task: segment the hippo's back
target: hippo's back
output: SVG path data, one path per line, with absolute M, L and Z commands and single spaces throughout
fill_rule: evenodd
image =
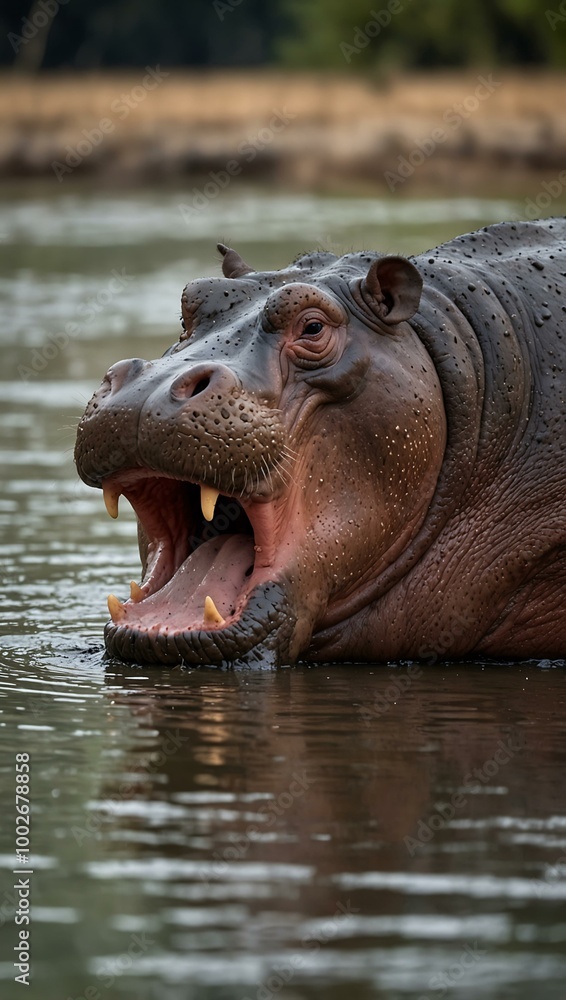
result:
M 566 219 L 559 218 L 532 222 L 503 222 L 456 238 L 414 258 L 424 277 L 425 287 L 430 286 L 440 289 L 462 310 L 476 331 L 481 331 L 481 326 L 488 327 L 493 319 L 492 296 L 496 296 L 507 311 L 517 332 L 522 326 L 527 342 L 532 336 L 535 355 L 540 351 L 541 341 L 562 342 L 566 311 Z
M 438 292 L 447 303 L 444 312 L 456 326 L 472 328 L 481 352 L 486 393 L 495 396 L 529 397 L 529 412 L 543 418 L 542 425 L 552 426 L 554 452 L 564 436 L 566 382 L 566 219 L 559 218 L 532 222 L 501 223 L 456 238 L 413 259 L 424 277 L 424 289 L 421 310 L 430 327 L 442 328 L 438 306 Z M 541 406 L 534 406 L 538 394 Z

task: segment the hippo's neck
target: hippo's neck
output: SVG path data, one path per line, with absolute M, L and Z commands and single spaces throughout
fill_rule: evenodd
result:
M 520 444 L 529 417 L 530 393 L 527 387 L 530 377 L 530 364 L 517 336 L 516 317 L 512 321 L 490 289 L 485 295 L 486 308 L 473 316 L 473 304 L 450 291 L 451 273 L 446 290 L 426 284 L 418 313 L 410 322 L 428 352 L 435 367 L 442 387 L 447 423 L 447 442 L 441 471 L 424 521 L 411 542 L 371 586 L 371 594 L 363 592 L 364 602 L 378 600 L 408 574 L 434 543 L 451 518 L 473 503 L 475 491 L 496 478 L 498 468 Z M 501 335 L 494 338 L 494 326 L 499 329 Z M 461 277 L 473 285 L 468 274 Z
M 529 420 L 532 401 L 531 383 L 532 375 L 524 328 L 529 319 L 520 315 L 520 306 L 516 303 L 506 309 L 492 287 L 481 277 L 466 268 L 451 266 L 445 270 L 436 269 L 435 287 L 426 280 L 420 310 L 411 323 L 435 364 L 443 392 L 447 424 L 447 443 L 443 465 L 435 493 L 416 545 L 420 548 L 427 548 L 456 511 L 464 510 L 473 504 L 477 490 L 496 480 L 501 468 L 521 446 Z

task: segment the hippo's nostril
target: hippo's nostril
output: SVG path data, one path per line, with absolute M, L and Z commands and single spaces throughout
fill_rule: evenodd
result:
M 207 376 L 202 378 L 192 387 L 191 391 L 187 394 L 188 398 L 192 398 L 202 392 L 207 388 L 210 383 L 210 378 Z
M 171 388 L 171 392 L 172 398 L 181 401 L 185 401 L 197 396 L 205 391 L 209 386 L 215 377 L 215 373 L 208 366 L 204 372 L 202 369 L 182 374 L 173 381 Z
M 172 382 L 170 389 L 170 394 L 172 399 L 182 403 L 206 393 L 206 398 L 210 403 L 215 397 L 220 400 L 233 391 L 237 381 L 235 375 L 225 366 L 212 363 L 199 363 L 192 368 L 177 375 Z M 204 405 L 205 400 L 199 400 L 199 406 Z
M 103 383 L 110 391 L 115 392 L 119 391 L 124 385 L 139 377 L 143 372 L 151 363 L 139 358 L 134 358 L 121 361 L 112 366 L 106 374 Z

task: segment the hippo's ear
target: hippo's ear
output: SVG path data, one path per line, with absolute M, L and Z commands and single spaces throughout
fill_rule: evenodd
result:
M 253 268 L 246 263 L 238 252 L 221 243 L 217 243 L 217 248 L 223 256 L 222 265 L 222 270 L 225 277 L 232 278 L 241 277 L 248 273 L 253 272 Z
M 361 285 L 362 293 L 379 314 L 383 322 L 393 325 L 412 317 L 418 308 L 423 284 L 422 278 L 416 267 L 405 258 L 398 256 L 385 256 L 373 262 Z

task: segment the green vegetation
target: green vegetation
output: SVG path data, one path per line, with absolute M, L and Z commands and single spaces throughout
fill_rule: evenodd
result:
M 511 65 L 544 65 L 566 68 L 566 2 L 549 7 L 550 0 L 478 0 L 466 4 L 459 0 L 377 0 L 373 5 L 362 0 L 287 0 L 287 12 L 295 26 L 294 36 L 281 41 L 279 50 L 282 60 L 295 67 L 340 68 L 348 66 L 356 70 L 386 71 L 393 68 L 422 68 Z
M 12 0 L 0 14 L 0 64 L 34 70 L 45 68 L 97 69 L 101 67 L 136 66 L 159 63 L 169 66 L 215 67 L 279 65 L 303 69 L 337 69 L 383 73 L 390 69 L 514 65 L 566 67 L 566 0 L 445 0 L 301 0 L 166 0 L 79 0 Z

